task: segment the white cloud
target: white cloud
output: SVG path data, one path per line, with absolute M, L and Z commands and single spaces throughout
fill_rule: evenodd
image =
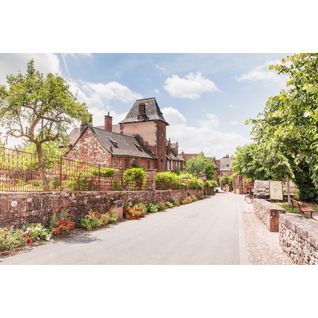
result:
M 161 94 L 160 93 L 160 90 L 158 89 L 154 89 L 154 93 L 157 95 Z
M 258 65 L 248 72 L 240 75 L 236 77 L 237 82 L 246 81 L 252 81 L 267 80 L 271 80 L 278 81 L 282 80 L 282 76 L 280 76 L 276 73 L 273 71 L 271 71 L 267 68 L 271 65 L 272 65 L 276 64 L 281 62 L 279 60 L 275 60 L 273 61 L 268 61 L 261 65 Z
M 203 150 L 206 155 L 219 157 L 228 153 L 232 155 L 238 145 L 242 145 L 248 142 L 247 138 L 242 136 L 236 132 L 223 132 L 219 130 L 220 120 L 215 114 L 209 113 L 203 120 L 199 121 L 199 125 L 196 125 L 187 121 L 183 114 L 182 114 L 176 109 L 171 107 L 167 107 L 162 109 L 163 114 L 165 118 L 170 124 L 167 128 L 167 136 L 171 138 L 172 141 L 178 141 L 181 149 L 190 153 L 197 153 Z
M 126 103 L 133 103 L 137 99 L 142 98 L 142 95 L 138 93 L 133 91 L 126 86 L 114 81 L 106 83 L 96 83 L 81 81 L 73 81 L 68 84 L 70 84 L 72 93 L 77 97 L 79 101 L 86 103 L 90 112 L 92 113 L 93 117 L 94 125 L 102 125 L 104 116 L 109 110 L 114 118 L 114 124 L 124 118 L 125 113 L 118 114 L 114 109 L 114 101 Z
M 45 54 L 28 54 L 16 53 L 12 54 L 9 54 L 0 54 L 0 84 L 4 84 L 6 81 L 6 76 L 9 74 L 17 74 L 19 71 L 24 72 L 26 71 L 26 65 L 29 60 L 33 58 L 35 62 L 35 68 L 44 73 L 61 73 L 61 68 L 59 58 L 54 54 L 49 53 Z
M 195 73 L 190 73 L 184 78 L 182 78 L 177 75 L 173 75 L 166 79 L 163 87 L 171 96 L 184 98 L 195 99 L 199 98 L 202 93 L 219 91 L 214 82 L 206 78 L 204 78 L 200 72 Z
M 186 119 L 183 114 L 176 109 L 172 107 L 166 107 L 161 110 L 167 122 L 171 125 L 179 125 L 186 124 Z
M 232 120 L 230 120 L 230 124 L 234 126 L 237 126 L 238 125 L 238 121 Z

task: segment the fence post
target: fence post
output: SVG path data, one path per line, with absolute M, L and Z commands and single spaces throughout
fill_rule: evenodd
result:
M 100 167 L 100 163 L 98 166 L 98 191 L 101 191 L 100 178 L 100 171 L 101 173 Z
M 60 191 L 62 191 L 62 175 L 63 171 L 62 169 L 63 163 L 63 159 L 64 158 L 60 157 L 60 162 L 59 166 L 60 164 L 59 171 L 59 177 L 60 181 L 59 179 L 60 187 Z

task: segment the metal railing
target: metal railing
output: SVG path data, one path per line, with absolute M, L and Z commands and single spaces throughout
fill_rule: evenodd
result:
M 145 184 L 141 186 L 137 186 L 134 184 L 128 184 L 123 182 L 123 172 L 101 165 L 96 165 L 62 157 L 58 158 L 44 158 L 45 180 L 44 182 L 38 159 L 36 154 L 14 149 L 0 147 L 0 191 L 5 192 L 20 192 L 53 191 L 99 191 L 122 190 L 155 190 L 155 185 L 154 180 L 156 172 L 151 170 L 147 171 L 147 179 Z

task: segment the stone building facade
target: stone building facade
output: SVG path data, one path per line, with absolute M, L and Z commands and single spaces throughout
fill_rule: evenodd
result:
M 137 99 L 134 104 L 124 119 L 117 125 L 112 125 L 112 118 L 109 114 L 105 116 L 104 122 L 104 126 L 94 127 L 88 124 L 82 124 L 80 128 L 74 129 L 70 136 L 71 143 L 70 149 L 66 154 L 67 158 L 88 162 L 94 164 L 98 164 L 116 168 L 122 170 L 135 166 L 141 166 L 148 170 L 155 169 L 159 171 L 172 170 L 182 170 L 184 160 L 178 155 L 178 143 L 171 144 L 170 140 L 167 142 L 166 127 L 169 123 L 164 119 L 163 115 L 155 98 Z

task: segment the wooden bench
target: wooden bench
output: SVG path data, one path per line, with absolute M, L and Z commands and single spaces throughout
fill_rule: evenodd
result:
M 294 209 L 294 208 L 298 208 L 300 212 L 300 213 L 305 214 L 303 215 L 309 214 L 309 217 L 312 218 L 312 214 L 316 211 L 309 207 L 306 207 L 302 206 L 301 202 L 298 201 L 294 199 L 291 199 L 292 207 L 292 213 Z

